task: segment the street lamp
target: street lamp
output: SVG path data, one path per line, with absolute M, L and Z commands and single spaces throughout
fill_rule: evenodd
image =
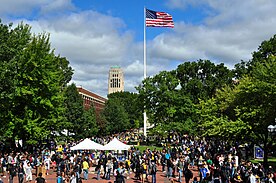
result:
M 276 131 L 276 125 L 269 125 L 268 128 L 268 132 L 272 133 Z
M 203 79 L 203 69 L 199 69 L 198 72 L 199 77 L 202 81 Z

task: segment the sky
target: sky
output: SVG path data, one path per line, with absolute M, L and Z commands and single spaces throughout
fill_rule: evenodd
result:
M 3 24 L 12 22 L 16 25 L 21 22 L 31 25 L 33 33 L 50 33 L 51 47 L 55 50 L 55 54 L 67 58 L 74 71 L 72 82 L 106 98 L 108 86 L 108 72 L 111 66 L 119 66 L 124 70 L 125 86 L 125 91 L 136 92 L 135 86 L 139 85 L 143 79 L 143 62 L 144 16 L 144 7 L 156 11 L 168 12 L 173 17 L 175 28 L 166 28 L 146 27 L 147 76 L 153 76 L 162 71 L 176 69 L 179 64 L 189 61 L 196 61 L 200 59 L 207 59 L 217 64 L 223 63 L 231 69 L 242 60 L 249 60 L 253 51 L 257 50 L 262 41 L 269 39 L 276 33 L 276 0 L 270 0 L 180 0 L 0 0 L 0 15 Z

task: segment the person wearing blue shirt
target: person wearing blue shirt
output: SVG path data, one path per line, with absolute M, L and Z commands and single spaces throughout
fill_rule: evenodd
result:
M 204 165 L 200 168 L 201 180 L 205 180 L 204 179 L 209 171 L 208 170 L 205 166 L 207 165 Z

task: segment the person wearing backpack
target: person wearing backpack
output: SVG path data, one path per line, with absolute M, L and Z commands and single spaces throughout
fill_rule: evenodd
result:
M 16 175 L 16 165 L 13 161 L 12 166 L 10 166 L 8 171 L 9 173 L 9 183 L 13 183 L 13 179 Z
M 18 181 L 19 183 L 23 183 L 24 179 L 24 174 L 25 174 L 24 170 L 23 163 L 20 163 L 18 169 L 17 168 L 18 176 Z
M 198 177 L 194 177 L 193 182 L 191 183 L 199 183 L 198 179 L 196 178 Z
M 188 183 L 189 183 L 190 179 L 194 178 L 193 177 L 193 173 L 192 172 L 188 167 L 188 166 L 189 165 L 185 166 L 184 171 L 185 182 Z
M 57 179 L 57 183 L 64 183 L 63 176 L 62 178 L 62 173 L 58 172 L 58 174 L 56 175 L 58 175 Z
M 157 166 L 155 162 L 153 160 L 151 167 L 152 183 L 156 183 L 156 178 Z
M 178 181 L 181 183 L 182 181 L 183 172 L 184 166 L 184 159 L 185 158 L 181 157 L 177 164 L 178 174 L 179 172 L 179 177 Z

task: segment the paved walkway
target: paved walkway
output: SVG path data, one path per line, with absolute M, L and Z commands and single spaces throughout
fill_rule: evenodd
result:
M 100 183 L 113 183 L 114 181 L 114 179 L 112 175 L 111 180 L 107 180 L 103 179 L 99 180 L 96 180 L 96 174 L 92 172 L 90 173 L 89 174 L 89 179 L 87 180 L 83 180 L 83 183 L 93 183 L 91 182 Z M 157 183 L 170 183 L 174 181 L 169 180 L 165 175 L 165 173 L 161 172 L 161 167 L 158 167 L 157 178 Z M 54 171 L 52 169 L 49 174 L 49 175 L 46 176 L 46 179 L 47 183 L 56 183 L 56 172 L 52 172 Z M 129 177 L 129 179 L 126 179 L 126 183 L 139 183 L 142 181 L 134 180 L 134 173 L 131 173 Z M 5 183 L 9 183 L 8 180 L 8 175 L 6 178 L 2 177 L 3 182 Z M 193 171 L 194 176 L 197 176 L 198 174 L 199 173 L 195 170 L 197 169 L 192 169 Z M 18 176 L 14 177 L 14 183 L 18 183 L 18 178 L 16 177 Z M 33 176 L 33 181 L 31 182 L 36 182 L 34 181 L 36 177 L 34 174 Z M 151 182 L 151 176 L 149 176 L 149 181 L 144 181 L 147 182 Z M 184 183 L 185 181 L 184 177 L 183 179 L 182 177 L 182 182 Z M 174 178 L 174 180 L 177 180 L 177 178 Z M 192 182 L 192 180 L 189 181 Z M 25 180 L 24 181 L 25 183 Z

